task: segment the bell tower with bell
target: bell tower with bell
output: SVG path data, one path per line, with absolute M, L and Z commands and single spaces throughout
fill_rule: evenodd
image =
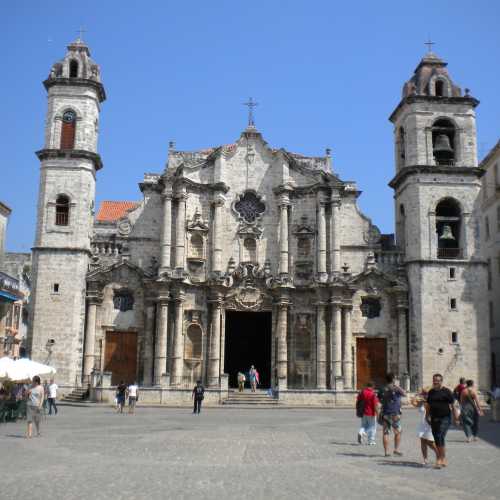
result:
M 413 388 L 429 385 L 433 373 L 442 373 L 450 385 L 461 376 L 476 380 L 482 388 L 487 387 L 490 360 L 487 300 L 487 264 L 481 253 L 479 196 L 482 172 L 478 167 L 476 147 L 476 127 L 475 108 L 480 102 L 471 96 L 467 88 L 464 93 L 451 79 L 445 62 L 430 50 L 419 63 L 411 79 L 403 85 L 402 99 L 389 118 L 394 127 L 396 175 L 389 184 L 395 191 L 396 240 L 402 253 L 410 290 L 409 295 L 410 310 L 408 340 L 409 352 L 408 372 Z

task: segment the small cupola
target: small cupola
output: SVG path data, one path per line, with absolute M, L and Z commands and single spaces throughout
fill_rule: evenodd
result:
M 82 38 L 79 37 L 67 46 L 67 53 L 63 59 L 53 64 L 48 77 L 44 84 L 48 88 L 53 85 L 58 83 L 67 85 L 69 84 L 82 85 L 89 84 L 99 89 L 99 95 L 101 102 L 105 99 L 104 89 L 101 83 L 100 68 L 91 57 L 89 48 Z
M 403 98 L 415 95 L 443 98 L 448 97 L 461 97 L 461 88 L 454 84 L 448 72 L 446 62 L 433 52 L 428 52 L 421 60 L 416 69 L 411 79 L 404 84 L 403 89 Z

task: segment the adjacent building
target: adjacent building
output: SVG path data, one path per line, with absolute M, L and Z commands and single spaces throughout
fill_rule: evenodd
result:
M 381 383 L 387 370 L 395 372 L 403 385 L 414 390 L 429 383 L 433 372 L 442 372 L 451 383 L 461 375 L 476 379 L 482 389 L 489 385 L 490 346 L 487 305 L 487 266 L 479 236 L 481 175 L 476 156 L 475 98 L 455 85 L 442 59 L 430 52 L 419 63 L 390 119 L 394 125 L 395 175 L 390 184 L 395 193 L 396 235 L 383 235 L 356 203 L 361 193 L 354 181 L 339 178 L 329 150 L 315 158 L 268 145 L 250 113 L 248 124 L 234 142 L 196 151 L 184 151 L 170 143 L 166 167 L 145 175 L 139 184 L 141 198 L 135 201 L 105 201 L 94 216 L 95 188 L 103 164 L 97 150 L 100 110 L 106 96 L 99 69 L 81 38 L 69 45 L 65 58 L 54 65 L 44 84 L 49 96 L 44 147 L 37 154 L 41 162 L 37 228 L 34 248 L 30 348 L 34 359 L 45 359 L 49 351 L 62 385 L 69 387 L 90 382 L 103 385 L 137 379 L 145 388 L 142 398 L 157 401 L 190 397 L 185 389 L 200 377 L 210 389 L 209 394 L 223 399 L 228 387 L 235 385 L 237 372 L 255 364 L 261 375 L 262 386 L 276 389 L 280 399 L 292 403 L 330 403 L 352 398 L 352 392 L 370 380 Z
M 483 215 L 481 237 L 483 241 L 484 255 L 487 261 L 488 317 L 488 323 L 491 339 L 491 371 L 492 385 L 500 385 L 500 171 L 500 142 L 498 142 L 481 162 L 481 168 L 485 170 L 482 182 L 481 204 Z

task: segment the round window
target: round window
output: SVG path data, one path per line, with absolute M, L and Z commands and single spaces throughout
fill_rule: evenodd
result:
M 75 121 L 76 117 L 76 116 L 75 112 L 71 110 L 68 110 L 64 112 L 63 117 L 63 121 L 67 123 L 71 123 Z

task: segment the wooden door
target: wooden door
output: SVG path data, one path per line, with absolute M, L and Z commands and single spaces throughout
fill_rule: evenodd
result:
M 112 384 L 117 385 L 123 380 L 126 384 L 130 384 L 135 381 L 137 369 L 137 333 L 133 332 L 122 332 L 108 331 L 106 334 L 105 361 L 104 371 L 112 372 Z
M 367 383 L 371 381 L 377 386 L 383 385 L 387 371 L 386 339 L 382 338 L 357 338 L 357 352 L 356 357 L 357 379 L 357 388 L 361 390 Z

